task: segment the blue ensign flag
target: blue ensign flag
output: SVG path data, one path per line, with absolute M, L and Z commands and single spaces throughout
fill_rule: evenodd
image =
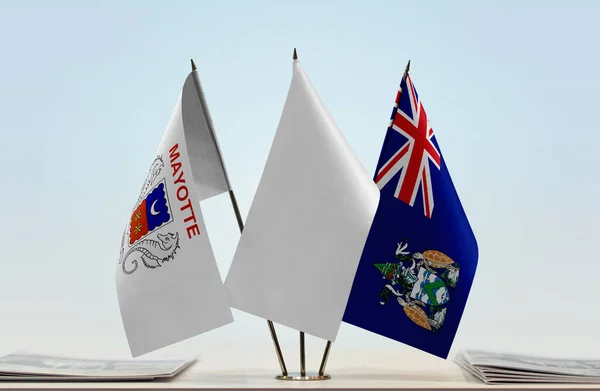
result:
M 424 109 L 410 78 L 406 73 L 401 82 L 374 178 L 381 192 L 378 208 L 364 248 L 344 315 L 345 322 L 414 347 L 442 358 L 447 358 L 461 319 L 473 281 L 478 260 L 478 248 L 477 243 L 452 181 Z

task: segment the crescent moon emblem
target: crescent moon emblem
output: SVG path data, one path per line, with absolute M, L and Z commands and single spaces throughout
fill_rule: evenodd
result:
M 150 212 L 151 214 L 152 215 L 157 215 L 160 213 L 155 210 L 155 206 L 158 200 L 156 200 L 152 203 L 151 208 Z

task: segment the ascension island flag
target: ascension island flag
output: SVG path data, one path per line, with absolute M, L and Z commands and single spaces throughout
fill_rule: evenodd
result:
M 400 86 L 376 170 L 374 180 L 380 190 L 380 198 L 377 211 L 364 248 L 343 319 L 348 323 L 409 345 L 442 358 L 447 358 L 469 295 L 478 262 L 478 246 L 420 99 L 410 77 L 405 73 Z

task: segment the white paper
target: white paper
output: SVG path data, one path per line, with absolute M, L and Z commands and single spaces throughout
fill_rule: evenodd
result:
M 455 359 L 456 363 L 472 375 L 489 384 L 510 383 L 600 383 L 600 360 L 578 359 L 565 359 L 514 354 L 489 352 L 478 350 L 468 350 L 460 353 Z
M 0 376 L 9 379 L 15 379 L 19 377 L 24 377 L 31 379 L 60 377 L 62 380 L 66 377 L 77 377 L 109 379 L 121 379 L 125 378 L 132 379 L 145 378 L 168 377 L 175 375 L 193 363 L 196 359 L 162 360 L 132 360 L 88 359 L 72 357 L 29 354 L 25 353 L 16 353 L 0 357 Z
M 187 118 L 193 117 L 196 113 L 182 110 L 191 109 L 197 110 L 197 106 L 185 101 L 199 98 L 189 93 L 189 88 L 194 88 L 192 74 L 187 79 L 154 160 L 149 160 L 150 169 L 137 200 L 131 195 L 134 206 L 123 235 L 119 260 L 116 269 L 118 298 L 124 326 L 133 357 L 158 349 L 230 323 L 233 319 L 221 277 L 219 273 L 203 219 L 199 201 L 197 181 L 202 178 L 204 188 L 219 188 L 219 181 L 212 186 L 207 182 L 212 176 L 205 173 L 204 168 L 215 165 L 214 156 L 205 155 L 191 160 L 197 162 L 212 162 L 204 166 L 191 165 L 189 156 L 197 156 L 210 147 L 199 148 L 200 140 L 207 141 L 198 135 L 198 127 L 184 128 Z M 150 216 L 149 233 L 138 238 L 144 231 L 145 216 Z M 195 142 L 188 144 L 186 138 L 187 134 Z M 162 194 L 165 190 L 166 200 Z
M 294 74 L 273 144 L 225 283 L 232 307 L 330 341 L 335 340 L 343 315 L 358 264 L 378 203 L 379 191 L 363 166 L 353 152 L 298 62 L 294 61 Z

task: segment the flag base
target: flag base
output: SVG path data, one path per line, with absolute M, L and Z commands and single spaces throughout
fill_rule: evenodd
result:
M 307 373 L 304 375 L 298 372 L 294 373 L 289 373 L 286 375 L 280 375 L 276 376 L 276 380 L 284 380 L 299 381 L 322 380 L 327 380 L 332 378 L 329 374 L 325 373 L 321 375 L 317 373 Z
M 301 331 L 300 334 L 300 372 L 288 373 L 279 348 L 278 344 L 276 343 L 276 348 L 280 362 L 281 370 L 281 374 L 274 377 L 278 380 L 297 381 L 303 381 L 326 380 L 331 379 L 331 376 L 325 372 L 325 368 L 329 354 L 331 345 L 331 341 L 328 341 L 325 350 L 320 367 L 318 372 L 306 372 L 305 337 L 305 333 Z M 272 322 L 269 320 L 269 324 L 274 342 L 276 342 L 276 337 L 274 335 L 274 328 Z

